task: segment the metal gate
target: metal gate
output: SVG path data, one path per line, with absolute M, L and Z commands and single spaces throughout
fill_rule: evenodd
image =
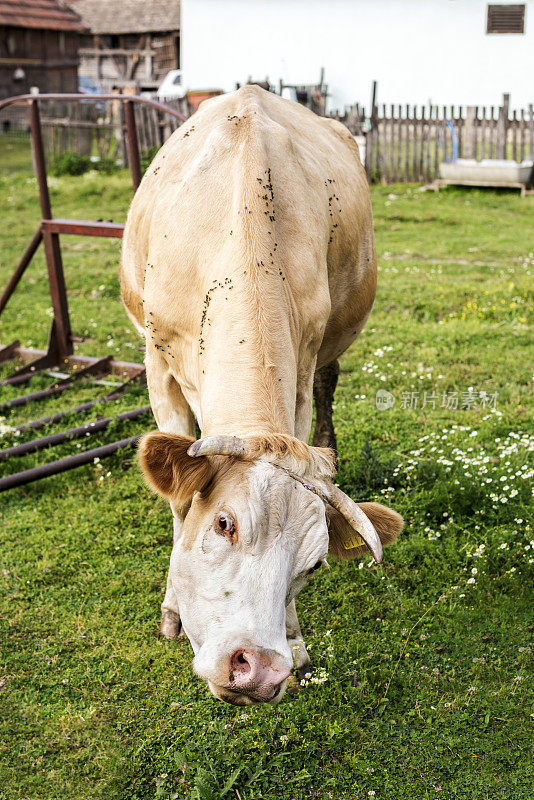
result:
M 30 422 L 15 429 L 20 432 L 40 428 L 59 421 L 67 415 L 80 414 L 92 407 L 118 398 L 132 382 L 145 379 L 144 366 L 138 363 L 114 361 L 111 355 L 104 358 L 74 355 L 74 351 L 60 241 L 60 234 L 119 238 L 123 237 L 124 223 L 58 218 L 53 218 L 48 186 L 39 103 L 43 100 L 61 100 L 92 101 L 113 100 L 124 104 L 128 160 L 134 191 L 138 189 L 142 176 L 134 104 L 149 106 L 182 122 L 186 118 L 172 108 L 143 97 L 118 95 L 44 94 L 12 97 L 0 102 L 0 111 L 11 105 L 25 104 L 29 112 L 33 161 L 38 184 L 41 212 L 41 220 L 0 297 L 1 315 L 41 243 L 44 247 L 53 312 L 47 351 L 22 348 L 18 339 L 0 348 L 0 364 L 10 360 L 21 359 L 25 364 L 0 382 L 12 385 L 25 384 L 36 374 L 60 365 L 72 366 L 77 372 L 40 391 L 20 396 L 0 405 L 0 413 L 15 407 L 35 402 L 66 391 L 84 378 L 109 372 L 128 376 L 128 380 L 103 397 Z M 136 442 L 139 437 L 132 437 L 1 478 L 0 487 L 2 491 L 71 469 L 109 455 Z M 148 405 L 114 417 L 108 417 L 0 451 L 0 461 L 101 431 L 115 420 L 122 421 L 134 419 L 151 411 Z

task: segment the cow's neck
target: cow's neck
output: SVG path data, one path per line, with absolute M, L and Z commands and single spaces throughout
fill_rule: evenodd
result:
M 303 385 L 310 394 L 314 361 L 308 352 L 308 344 L 317 339 L 314 327 L 323 325 L 322 319 L 316 323 L 302 308 L 302 298 L 296 303 L 290 287 L 292 276 L 301 274 L 306 245 L 298 242 L 302 216 L 284 198 L 284 193 L 275 183 L 269 164 L 276 154 L 270 154 L 262 125 L 253 113 L 243 118 L 242 144 L 234 152 L 233 168 L 229 180 L 230 209 L 225 229 L 206 269 L 207 274 L 198 347 L 198 381 L 203 434 L 295 433 L 295 416 Z M 311 396 L 305 400 L 311 406 Z
M 297 351 L 294 312 L 290 296 L 279 275 L 262 275 L 261 293 L 257 291 L 257 280 L 251 281 L 249 275 L 233 276 L 233 278 L 213 292 L 202 328 L 198 360 L 202 435 L 210 435 L 220 433 L 239 435 L 262 432 L 269 433 L 279 432 L 294 435 L 297 382 Z

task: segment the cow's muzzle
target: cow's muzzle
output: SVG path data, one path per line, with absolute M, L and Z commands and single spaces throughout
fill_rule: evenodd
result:
M 260 703 L 277 703 L 283 695 L 290 670 L 285 661 L 272 651 L 255 650 L 242 648 L 234 652 L 228 660 L 227 677 L 225 682 L 220 684 L 208 679 L 209 688 L 217 698 L 235 705 L 248 705 Z
M 227 703 L 238 706 L 249 706 L 264 703 L 275 705 L 280 702 L 285 692 L 287 679 L 284 679 L 281 683 L 271 689 L 270 693 L 263 692 L 260 694 L 249 692 L 251 693 L 237 692 L 227 687 L 220 687 L 210 681 L 207 682 L 210 690 L 215 697 Z

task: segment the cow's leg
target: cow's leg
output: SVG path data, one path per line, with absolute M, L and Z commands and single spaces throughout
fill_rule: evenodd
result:
M 194 417 L 180 388 L 160 353 L 153 349 L 147 348 L 146 362 L 147 370 L 147 382 L 152 409 L 159 429 L 165 432 L 195 437 L 195 424 Z M 182 634 L 179 608 L 168 574 L 166 593 L 161 608 L 162 613 L 160 631 L 165 638 L 176 639 Z M 185 517 L 189 509 L 189 504 L 183 505 L 171 504 L 173 519 L 173 543 L 175 543 L 180 535 Z
M 337 455 L 337 445 L 332 416 L 332 406 L 340 369 L 339 362 L 336 360 L 317 370 L 314 377 L 313 393 L 315 402 L 316 419 L 312 445 L 322 447 L 331 447 Z
M 313 417 L 313 374 L 314 370 L 313 365 L 305 377 L 297 379 L 297 386 L 295 416 L 295 426 L 294 433 L 295 437 L 308 443 L 310 434 Z
M 297 616 L 295 604 L 294 598 L 286 608 L 286 633 L 287 639 L 293 658 L 293 666 L 299 681 L 303 679 L 305 675 L 309 670 L 311 662 L 303 640 L 301 631 Z
M 167 577 L 167 583 L 165 596 L 161 606 L 161 615 L 160 632 L 162 636 L 168 639 L 178 639 L 183 633 L 178 603 L 171 583 L 169 570 Z M 180 535 L 185 517 L 189 508 L 189 503 L 187 506 L 175 507 L 171 503 L 171 507 L 173 514 L 173 545 L 175 544 Z

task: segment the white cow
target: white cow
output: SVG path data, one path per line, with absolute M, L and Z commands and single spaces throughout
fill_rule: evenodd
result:
M 383 546 L 397 537 L 403 522 L 396 513 L 375 503 L 356 504 L 333 485 L 335 439 L 332 423 L 332 400 L 338 373 L 337 358 L 358 336 L 373 306 L 376 283 L 376 262 L 369 191 L 355 141 L 344 126 L 251 85 L 207 102 L 159 150 L 131 204 L 124 236 L 121 271 L 122 295 L 129 316 L 146 339 L 146 369 L 151 403 L 160 432 L 142 437 L 139 459 L 148 483 L 170 502 L 174 519 L 174 544 L 162 614 L 162 634 L 175 639 L 183 628 L 194 649 L 194 668 L 218 698 L 239 705 L 280 700 L 292 667 L 304 672 L 309 663 L 293 601 L 311 574 L 331 553 L 349 559 L 369 549 L 379 561 Z M 308 446 L 314 393 L 317 419 L 312 446 Z M 195 442 L 195 418 L 203 436 Z

